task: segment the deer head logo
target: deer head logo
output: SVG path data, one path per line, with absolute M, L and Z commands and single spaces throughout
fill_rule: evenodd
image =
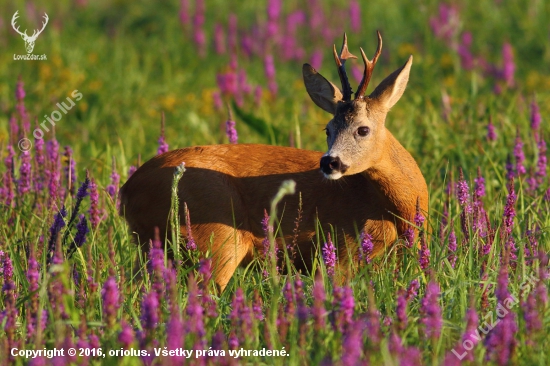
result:
M 12 27 L 17 33 L 21 35 L 25 43 L 25 47 L 28 53 L 32 53 L 37 38 L 45 28 L 47 24 L 49 19 L 47 14 L 44 15 L 45 22 L 43 22 L 42 29 L 38 30 L 34 30 L 32 36 L 27 36 L 26 30 L 23 32 L 19 31 L 19 26 L 16 25 L 16 20 L 19 16 L 17 10 L 12 18 L 11 23 Z

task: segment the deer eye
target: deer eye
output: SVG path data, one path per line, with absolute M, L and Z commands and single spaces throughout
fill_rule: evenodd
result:
M 370 132 L 370 128 L 368 127 L 359 127 L 357 131 L 358 135 L 363 137 L 368 135 Z
M 330 132 L 329 132 L 328 128 L 326 128 L 324 129 L 327 137 L 329 137 L 330 136 Z

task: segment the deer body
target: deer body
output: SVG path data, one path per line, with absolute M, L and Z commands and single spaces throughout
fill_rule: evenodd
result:
M 306 88 L 315 103 L 335 116 L 327 126 L 328 153 L 324 153 L 285 147 L 251 144 L 203 146 L 171 151 L 155 157 L 138 169 L 121 189 L 121 211 L 140 242 L 145 245 L 153 238 L 155 227 L 159 228 L 162 236 L 166 232 L 174 168 L 185 161 L 186 170 L 179 184 L 179 200 L 186 203 L 190 212 L 193 235 L 201 251 L 212 250 L 215 282 L 223 289 L 239 264 L 251 262 L 255 251 L 262 254 L 264 234 L 260 221 L 283 181 L 291 179 L 296 182 L 296 192 L 302 195 L 302 218 L 297 239 L 296 268 L 309 269 L 316 251 L 318 221 L 325 234 L 333 228 L 337 238 L 335 242 L 340 266 L 345 269 L 349 261 L 358 258 L 357 234 L 364 230 L 373 237 L 374 248 L 373 255 L 379 255 L 410 227 L 405 220 L 412 221 L 418 200 L 422 210 L 427 211 L 428 195 L 425 181 L 414 159 L 384 126 L 386 112 L 399 99 L 405 88 L 412 59 L 408 63 L 384 80 L 370 96 L 348 100 L 352 89 L 344 85 L 344 95 L 306 63 L 303 71 Z M 299 207 L 299 195 L 284 197 L 279 206 L 281 232 L 286 244 L 291 244 Z M 180 211 L 182 235 L 186 235 L 183 207 Z M 343 55 L 350 55 L 344 42 Z M 284 245 L 279 237 L 278 246 Z

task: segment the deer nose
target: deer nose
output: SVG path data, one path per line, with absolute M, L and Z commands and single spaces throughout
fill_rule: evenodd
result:
M 339 157 L 328 156 L 324 156 L 323 158 L 322 156 L 320 163 L 320 167 L 323 173 L 328 174 L 330 174 L 334 172 L 334 171 L 342 173 L 344 173 L 347 169 L 349 167 L 342 163 L 342 162 Z

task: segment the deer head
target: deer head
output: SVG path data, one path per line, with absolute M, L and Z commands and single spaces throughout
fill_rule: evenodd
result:
M 369 96 L 365 95 L 375 65 L 380 55 L 382 47 L 382 39 L 378 31 L 378 48 L 371 62 L 361 48 L 361 52 L 365 67 L 363 77 L 355 94 L 355 99 L 351 100 L 352 91 L 346 73 L 344 66 L 346 59 L 355 58 L 348 50 L 347 39 L 345 33 L 340 56 L 339 57 L 334 46 L 334 56 L 342 86 L 342 91 L 326 79 L 308 64 L 303 64 L 303 78 L 308 93 L 317 106 L 330 113 L 335 117 L 325 127 L 327 138 L 328 150 L 321 159 L 319 166 L 327 179 L 338 179 L 345 175 L 353 175 L 366 170 L 382 162 L 385 152 L 388 148 L 387 137 L 388 132 L 385 127 L 385 119 L 389 110 L 401 97 L 406 87 L 412 62 L 411 55 L 405 65 L 398 69 L 381 82 Z
M 23 32 L 19 31 L 19 26 L 16 26 L 16 20 L 19 16 L 18 15 L 18 10 L 12 17 L 11 23 L 12 27 L 17 33 L 21 35 L 25 43 L 25 47 L 28 53 L 32 53 L 37 38 L 45 28 L 47 24 L 49 19 L 47 14 L 44 15 L 45 23 L 44 21 L 41 30 L 34 30 L 32 36 L 27 36 L 26 30 Z

